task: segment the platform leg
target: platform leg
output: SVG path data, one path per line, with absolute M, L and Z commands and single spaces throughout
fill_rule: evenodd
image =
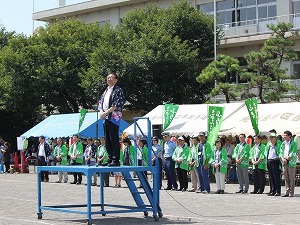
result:
M 38 214 L 38 219 L 42 219 L 41 203 L 41 171 L 39 168 L 37 171 L 37 185 L 38 197 L 37 195 L 38 199 L 38 209 L 37 216 Z
M 100 184 L 100 199 L 101 211 L 104 211 L 104 174 L 101 172 L 99 176 Z M 104 215 L 103 213 L 102 215 Z
M 87 224 L 92 224 L 91 211 L 91 174 L 89 173 L 87 173 L 87 200 Z

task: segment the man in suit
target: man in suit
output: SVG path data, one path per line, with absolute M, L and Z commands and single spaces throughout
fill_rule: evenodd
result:
M 38 147 L 38 166 L 47 166 L 48 158 L 50 156 L 51 152 L 49 144 L 45 142 L 45 138 L 44 136 L 40 136 L 39 139 L 39 143 L 40 143 Z M 49 172 L 47 171 L 42 171 L 41 174 L 41 181 L 44 182 L 49 182 Z
M 100 118 L 105 120 L 104 123 L 104 130 L 106 142 L 106 147 L 108 155 L 108 166 L 120 166 L 120 153 L 119 134 L 119 130 L 120 120 L 122 116 L 122 112 L 123 106 L 125 102 L 125 97 L 122 89 L 118 86 L 116 84 L 118 80 L 118 77 L 115 72 L 111 72 L 107 77 L 107 82 L 108 86 L 104 92 L 101 96 L 98 107 L 100 111 Z

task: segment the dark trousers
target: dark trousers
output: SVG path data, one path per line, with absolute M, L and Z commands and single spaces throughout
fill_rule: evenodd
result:
M 180 185 L 180 189 L 187 189 L 188 187 L 187 172 L 186 170 L 179 168 L 177 168 L 177 174 Z
M 273 193 L 281 193 L 281 184 L 280 177 L 281 173 L 280 168 L 280 161 L 278 160 L 268 160 L 267 165 L 268 169 L 269 177 L 272 183 L 272 188 L 270 192 Z
M 158 175 L 157 173 L 159 182 L 159 187 L 161 190 L 162 186 L 162 175 L 163 177 L 162 172 L 163 172 L 162 169 L 162 159 L 160 158 L 158 158 L 158 168 L 159 166 L 158 171 Z M 156 161 L 155 159 L 152 165 L 155 166 L 156 166 Z
M 10 168 L 10 161 L 6 161 L 4 162 L 5 168 L 5 172 L 9 172 Z
M 47 166 L 47 164 L 45 160 L 45 157 L 43 156 L 38 156 L 38 166 Z M 41 174 L 41 181 L 43 182 L 45 180 L 49 180 L 49 172 L 47 171 L 42 171 Z
M 167 178 L 167 189 L 171 189 L 173 185 L 174 190 L 175 189 L 179 188 L 178 187 L 176 180 L 175 169 L 175 163 L 172 159 L 171 157 L 167 157 L 169 158 L 165 158 L 164 164 L 164 168 Z
M 120 157 L 120 153 L 119 134 L 119 126 L 110 121 L 106 119 L 103 126 L 104 126 L 104 130 L 106 142 L 106 147 L 109 159 L 109 161 L 112 160 L 119 161 Z
M 79 182 L 77 183 L 80 183 L 82 182 L 82 173 L 74 172 L 73 173 L 74 180 L 72 181 L 75 183 Z M 77 163 L 76 161 L 74 162 L 73 162 L 70 164 L 74 166 L 79 165 L 83 165 L 81 163 Z
M 205 169 L 203 165 L 199 165 L 197 168 L 197 171 L 199 179 L 199 187 L 200 191 L 205 191 L 210 192 L 210 188 L 209 173 L 209 168 Z
M 256 167 L 253 171 L 252 177 L 253 175 L 254 192 L 259 192 L 263 193 L 265 188 L 266 179 L 265 178 L 265 171 L 266 170 L 260 169 Z

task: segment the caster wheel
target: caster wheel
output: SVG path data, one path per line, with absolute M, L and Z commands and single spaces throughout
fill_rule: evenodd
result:
M 148 217 L 148 212 L 146 210 L 144 213 L 144 217 Z
M 38 214 L 38 218 L 37 216 L 38 219 L 42 219 L 42 214 Z
M 163 216 L 163 214 L 160 210 L 158 213 L 159 218 L 162 218 Z
M 159 218 L 156 214 L 154 217 L 155 222 L 159 221 Z
M 106 216 L 106 214 L 102 214 L 102 216 Z

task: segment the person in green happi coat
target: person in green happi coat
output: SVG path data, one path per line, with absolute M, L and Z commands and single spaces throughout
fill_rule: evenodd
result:
M 217 189 L 216 194 L 224 194 L 225 186 L 225 177 L 227 173 L 227 167 L 228 163 L 227 158 L 227 150 L 223 147 L 225 143 L 222 142 L 221 139 L 218 139 L 215 143 L 215 149 L 213 153 L 213 157 L 211 158 L 210 163 L 213 169 L 212 171 L 215 176 Z
M 67 161 L 68 150 L 66 146 L 63 144 L 62 139 L 63 138 L 57 138 L 57 144 L 55 148 L 54 149 L 54 153 L 53 153 L 56 163 L 57 166 L 67 166 L 68 162 Z M 59 171 L 58 174 L 58 181 L 57 179 L 56 183 L 61 183 L 62 181 L 65 183 L 67 183 L 68 179 L 68 174 L 67 172 L 63 172 Z
M 185 140 L 182 136 L 177 139 L 178 140 L 178 144 L 174 151 L 172 158 L 175 162 L 175 167 L 180 185 L 179 189 L 176 190 L 178 191 L 186 191 L 188 187 L 187 172 L 189 167 L 187 159 L 188 159 L 189 153 L 190 152 L 189 147 L 185 144 Z
M 297 148 L 297 144 L 292 138 L 292 133 L 289 131 L 285 131 L 284 134 L 284 140 L 281 145 L 281 152 L 280 156 L 282 161 L 284 174 L 285 183 L 286 191 L 284 195 L 281 196 L 283 197 L 293 197 L 294 195 L 295 182 L 295 178 L 297 159 L 297 154 L 298 150 Z
M 100 137 L 100 145 L 98 146 L 96 156 L 97 164 L 101 166 L 102 165 L 104 166 L 108 164 L 108 153 L 107 153 L 105 137 Z M 109 185 L 109 180 L 110 172 L 105 172 L 104 174 L 103 172 L 104 186 L 108 187 Z M 101 185 L 96 185 L 99 186 Z
M 235 159 L 237 175 L 239 184 L 239 190 L 235 193 L 242 193 L 244 194 L 248 192 L 249 186 L 249 175 L 248 173 L 249 161 L 250 145 L 245 142 L 246 136 L 245 134 L 241 134 L 240 133 L 239 138 L 240 143 L 236 145 L 236 146 L 233 153 L 232 158 Z
M 79 139 L 77 134 L 73 135 L 73 144 L 70 146 L 69 153 L 71 160 L 71 162 L 70 162 L 72 166 L 81 165 L 83 164 L 83 146 L 81 142 L 79 142 Z M 81 184 L 82 180 L 82 173 L 74 172 L 73 173 L 74 178 L 73 182 L 70 183 L 73 184 L 77 184 L 77 185 Z
M 255 135 L 254 138 L 254 146 L 251 148 L 250 153 L 250 159 L 252 162 L 252 172 L 253 170 L 252 176 L 253 178 L 254 190 L 249 193 L 253 194 L 261 194 L 264 192 L 266 180 L 265 175 L 267 168 L 265 152 L 265 146 L 262 142 L 261 144 L 261 139 L 262 139 L 260 135 Z
M 199 144 L 199 140 L 197 136 L 194 136 L 192 140 L 192 145 L 190 149 L 188 160 L 189 165 L 189 169 L 191 178 L 192 188 L 188 190 L 190 191 L 188 192 L 196 192 L 199 187 L 199 179 L 197 171 L 197 167 L 199 166 L 198 161 L 198 154 Z

